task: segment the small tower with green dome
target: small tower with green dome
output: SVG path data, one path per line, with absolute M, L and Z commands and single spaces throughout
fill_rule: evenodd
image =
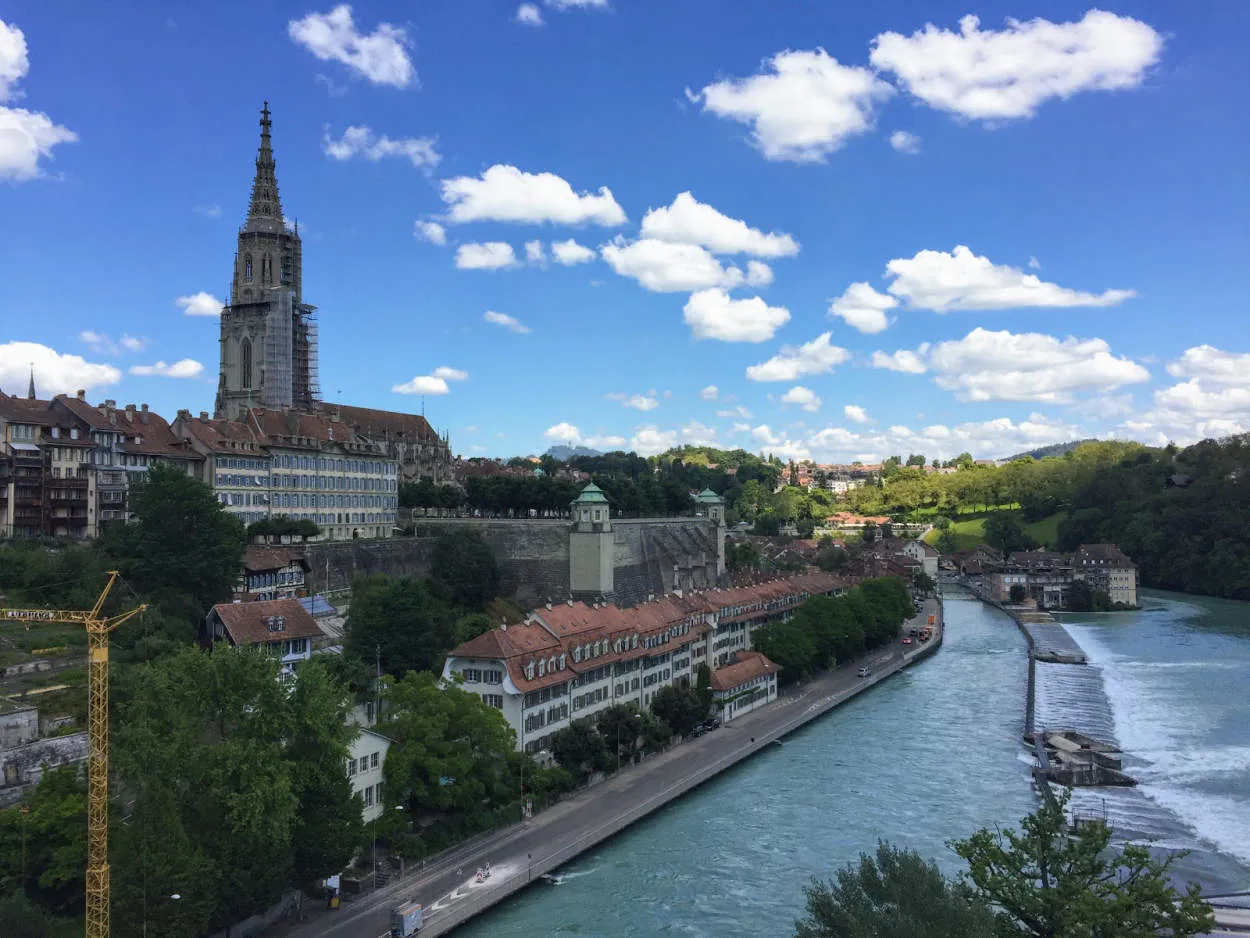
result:
M 570 562 L 570 588 L 574 594 L 608 595 L 614 591 L 614 535 L 612 529 L 610 503 L 601 489 L 592 482 L 588 484 L 570 504 L 572 519 L 569 548 Z
M 726 503 L 722 497 L 708 488 L 694 496 L 696 516 L 706 518 L 715 525 L 717 549 L 717 577 L 724 575 L 726 571 L 725 558 L 725 537 L 726 533 L 725 514 Z

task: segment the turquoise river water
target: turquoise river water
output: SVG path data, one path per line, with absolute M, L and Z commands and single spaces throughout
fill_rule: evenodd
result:
M 954 873 L 960 864 L 944 844 L 985 825 L 1012 825 L 1037 805 L 1021 738 L 1027 666 L 1024 639 L 1007 617 L 959 592 L 947 592 L 946 643 L 938 655 L 812 723 L 779 745 L 721 776 L 458 931 L 465 938 L 549 936 L 706 936 L 710 938 L 789 934 L 802 907 L 802 888 L 814 876 L 823 877 L 883 839 L 915 848 Z M 1139 788 L 1081 791 L 1077 810 L 1103 814 L 1127 836 L 1150 838 L 1162 849 L 1191 849 L 1178 872 L 1214 892 L 1250 888 L 1250 605 L 1159 593 L 1145 595 L 1142 612 L 1064 618 L 1091 660 L 1091 666 L 1038 665 L 1038 724 L 1070 725 L 1116 739 L 1127 750 L 1126 768 L 1141 780 Z

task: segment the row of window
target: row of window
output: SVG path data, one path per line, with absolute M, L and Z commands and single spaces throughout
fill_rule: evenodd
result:
M 502 695 L 494 694 L 488 694 L 484 693 L 480 695 L 484 703 L 494 708 L 502 710 L 504 705 L 504 699 Z
M 344 472 L 361 474 L 392 475 L 396 471 L 394 462 L 387 460 L 365 460 L 276 454 L 273 458 L 274 468 Z
M 605 687 L 573 698 L 573 709 L 577 710 L 606 700 L 610 689 Z
M 474 683 L 501 684 L 503 680 L 503 672 L 499 670 L 484 670 L 473 668 L 465 668 L 461 672 L 466 683 Z
M 376 751 L 370 754 L 367 754 L 359 759 L 352 758 L 347 761 L 347 776 L 354 777 L 358 772 L 363 772 L 378 768 L 380 764 L 380 751 Z
M 397 482 L 395 478 L 375 478 L 352 476 L 333 476 L 284 474 L 276 473 L 272 476 L 272 487 L 277 488 L 382 492 L 393 492 L 397 490 Z
M 219 487 L 227 486 L 238 487 L 259 487 L 268 488 L 270 484 L 269 475 L 261 475 L 217 472 L 215 478 L 215 484 Z
M 671 672 L 668 668 L 663 671 L 651 674 L 644 677 L 642 684 L 643 687 L 650 687 L 661 681 L 668 682 L 671 676 Z
M 316 495 L 285 493 L 274 493 L 273 498 L 274 508 L 397 508 L 397 498 L 393 496 L 369 495 Z
M 268 458 L 235 457 L 217 456 L 216 463 L 219 468 L 245 470 L 268 471 L 270 462 Z

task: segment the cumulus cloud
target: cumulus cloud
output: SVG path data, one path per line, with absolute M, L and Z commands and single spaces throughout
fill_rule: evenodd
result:
M 639 427 L 630 440 L 630 449 L 642 457 L 657 455 L 677 445 L 677 432 L 673 430 L 663 431 L 653 426 Z
M 716 385 L 709 385 L 700 390 L 700 396 L 703 400 L 714 401 L 718 399 L 719 390 Z
M 748 420 L 753 419 L 753 414 L 749 409 L 742 405 L 737 405 L 727 409 L 717 411 L 716 416 L 723 418 L 740 418 L 744 420 Z
M 223 214 L 221 206 L 216 204 L 203 204 L 192 207 L 195 213 L 208 218 L 219 218 Z
M 795 404 L 810 412 L 818 412 L 823 402 L 814 392 L 807 388 L 800 386 L 795 386 L 786 392 L 780 399 L 782 404 Z
M 774 279 L 773 271 L 767 264 L 756 260 L 751 260 L 747 262 L 747 271 L 745 277 L 745 284 L 752 287 L 761 288 L 772 283 Z
M 1221 350 L 1205 344 L 1187 349 L 1179 359 L 1166 365 L 1168 373 L 1175 377 L 1194 379 L 1219 385 L 1230 385 L 1250 387 L 1250 353 L 1236 353 Z
M 894 93 L 892 87 L 865 67 L 841 65 L 821 48 L 810 51 L 783 51 L 766 60 L 762 72 L 744 79 L 731 78 L 708 85 L 698 95 L 688 95 L 708 112 L 752 126 L 752 142 L 767 159 L 800 162 L 819 162 L 841 147 L 850 137 L 873 129 L 876 105 Z
M 544 22 L 540 9 L 535 3 L 523 3 L 517 8 L 514 19 L 517 23 L 530 26 L 541 26 Z
M 336 140 L 330 137 L 328 127 L 323 137 L 323 152 L 336 161 L 345 161 L 359 156 L 375 162 L 387 157 L 402 157 L 408 159 L 415 168 L 427 169 L 438 164 L 441 158 L 436 148 L 436 139 L 431 137 L 407 138 L 392 139 L 384 135 L 378 136 L 367 126 L 348 126 L 340 138 Z
M 652 410 L 659 406 L 659 401 L 654 391 L 650 391 L 645 394 L 633 394 L 615 393 L 607 395 L 608 399 L 619 401 L 623 406 L 633 408 L 644 412 Z
M 726 267 L 703 246 L 644 238 L 629 242 L 619 235 L 615 240 L 600 247 L 601 255 L 617 274 L 635 279 L 646 289 L 656 292 L 685 292 L 713 288 L 730 289 L 747 283 L 747 276 L 737 267 Z M 757 270 L 753 275 L 757 281 L 763 273 Z
M 803 376 L 829 373 L 838 365 L 847 362 L 851 356 L 848 350 L 831 344 L 831 333 L 827 332 L 798 347 L 784 346 L 779 353 L 761 364 L 750 366 L 746 369 L 747 377 L 753 381 L 793 381 Z
M 180 297 L 175 300 L 175 305 L 183 311 L 184 315 L 191 316 L 219 316 L 222 308 L 225 305 L 223 301 L 204 291 Z
M 779 328 L 791 318 L 787 308 L 769 306 L 759 297 L 733 299 L 722 289 L 705 289 L 692 294 L 684 307 L 684 320 L 691 328 L 694 338 L 758 343 L 771 339 Z
M 928 343 L 923 343 L 916 351 L 906 350 L 900 350 L 890 354 L 880 351 L 874 351 L 871 357 L 872 367 L 910 374 L 922 374 L 927 371 L 926 356 L 930 347 Z
M 581 434 L 579 429 L 570 423 L 566 422 L 561 422 L 547 429 L 543 435 L 545 439 L 557 442 L 575 443 L 581 440 Z
M 500 326 L 516 333 L 523 334 L 530 333 L 531 329 L 511 315 L 494 311 L 486 311 L 483 316 L 483 321 Z
M 1034 307 L 1103 307 L 1115 305 L 1137 295 L 1133 290 L 1109 289 L 1097 294 L 1073 290 L 1040 280 L 1037 276 L 1007 265 L 995 265 L 987 257 L 975 255 L 967 246 L 957 245 L 951 253 L 924 249 L 912 257 L 891 260 L 887 266 L 887 276 L 894 279 L 887 289 L 890 294 L 909 303 L 913 308 L 944 312 L 952 310 L 980 310 Z
M 19 28 L 0 19 L 0 179 L 18 182 L 31 180 L 43 175 L 39 160 L 52 158 L 52 149 L 58 145 L 77 141 L 77 134 L 65 127 L 57 124 L 45 113 L 7 106 L 7 102 L 19 100 L 23 96 L 17 85 L 29 72 L 29 56 L 24 34 Z
M 460 269 L 471 269 L 494 270 L 516 266 L 518 262 L 511 244 L 503 242 L 488 242 L 484 243 L 468 243 L 458 246 L 455 258 L 455 266 Z
M 547 259 L 542 241 L 537 240 L 525 242 L 524 246 L 525 250 L 527 263 L 540 266 L 546 266 Z
M 607 187 L 601 187 L 597 194 L 577 193 L 565 179 L 553 173 L 527 173 L 511 165 L 497 164 L 487 169 L 480 177 L 453 177 L 441 183 L 441 197 L 449 207 L 447 218 L 452 223 L 488 221 L 539 224 L 549 222 L 554 224 L 575 225 L 591 223 L 610 227 L 626 223 L 627 217 Z
M 595 251 L 580 244 L 575 240 L 571 238 L 562 242 L 552 242 L 551 247 L 553 259 L 558 263 L 564 266 L 571 266 L 592 261 L 596 256 Z
M 745 221 L 726 216 L 711 206 L 700 202 L 688 191 L 677 195 L 671 205 L 649 210 L 642 220 L 640 233 L 643 238 L 699 245 L 716 254 L 749 254 L 757 257 L 772 258 L 791 256 L 798 253 L 799 245 L 790 234 L 773 232 L 767 234 L 758 229 L 749 227 Z
M 110 365 L 90 362 L 77 355 L 59 353 L 50 347 L 37 343 L 18 341 L 0 343 L 0 388 L 11 394 L 24 394 L 33 368 L 37 392 L 43 399 L 59 393 L 73 393 L 78 389 L 91 389 L 115 384 L 122 379 L 122 371 Z
M 834 300 L 829 309 L 829 315 L 839 317 L 852 327 L 863 333 L 874 334 L 885 330 L 890 322 L 886 312 L 898 306 L 899 300 L 892 296 L 880 293 L 869 284 L 864 282 L 857 282 L 851 284 L 841 296 Z
M 358 32 L 354 24 L 351 5 L 341 3 L 326 14 L 309 13 L 304 18 L 288 22 L 288 35 L 295 42 L 304 47 L 319 60 L 339 62 L 371 83 L 404 88 L 416 79 L 415 71 L 407 53 L 408 38 L 405 30 L 383 22 L 370 34 Z
M 958 33 L 929 24 L 909 36 L 887 31 L 873 39 L 870 60 L 877 69 L 893 74 L 901 87 L 928 105 L 966 119 L 988 121 L 1032 117 L 1039 105 L 1052 98 L 1066 99 L 1081 92 L 1131 89 L 1140 85 L 1162 51 L 1163 39 L 1151 26 L 1132 18 L 1091 8 L 1080 21 L 1056 24 L 1040 17 L 1024 22 L 1009 18 L 1005 30 L 981 30 L 978 16 L 966 15 L 960 21 Z
M 1184 445 L 1205 438 L 1217 438 L 1250 431 L 1250 354 L 1225 351 L 1209 345 L 1188 348 L 1180 358 L 1166 365 L 1168 373 L 1177 378 L 1187 379 L 1172 386 L 1155 391 L 1151 410 L 1125 422 L 1120 429 L 1133 437 L 1156 443 L 1173 441 Z
M 193 378 L 199 376 L 203 371 L 203 365 L 197 361 L 190 359 L 183 359 L 173 363 L 167 363 L 162 360 L 150 365 L 135 365 L 130 367 L 129 371 L 130 375 L 149 377 L 154 376 L 176 378 Z
M 1102 339 L 1059 338 L 1039 333 L 1014 334 L 1008 331 L 991 331 L 978 327 L 961 339 L 942 342 L 916 353 L 914 361 L 923 363 L 934 371 L 936 384 L 964 401 L 1031 401 L 1061 404 L 1070 403 L 1082 392 L 1108 392 L 1150 379 L 1149 372 L 1138 363 L 1112 354 L 1109 345 Z
M 458 381 L 467 380 L 468 376 L 468 372 L 447 366 L 439 366 L 432 373 L 434 377 L 449 381 Z
M 624 437 L 617 435 L 596 435 L 584 436 L 577 426 L 567 422 L 561 422 L 547 429 L 543 435 L 545 439 L 553 442 L 584 446 L 604 450 L 612 450 L 622 448 L 626 442 Z
M 843 411 L 846 417 L 853 422 L 859 424 L 864 424 L 870 422 L 870 418 L 864 408 L 859 405 L 844 405 Z
M 547 6 L 561 12 L 577 9 L 586 10 L 606 10 L 610 8 L 609 0 L 545 0 Z
M 448 383 L 445 379 L 431 375 L 424 375 L 420 376 L 414 376 L 410 381 L 392 386 L 392 392 L 403 394 L 444 395 L 448 393 L 450 389 Z
M 890 146 L 899 152 L 913 155 L 921 152 L 921 137 L 904 130 L 897 130 L 890 134 L 888 139 Z
M 441 224 L 431 221 L 416 220 L 414 224 L 414 236 L 433 244 L 442 246 L 447 244 L 446 230 Z
M 91 330 L 85 330 L 80 332 L 78 337 L 80 341 L 96 352 L 112 355 L 119 355 L 124 351 L 135 352 L 143 350 L 148 344 L 148 339 L 123 334 L 120 339 L 114 340 L 109 335 Z

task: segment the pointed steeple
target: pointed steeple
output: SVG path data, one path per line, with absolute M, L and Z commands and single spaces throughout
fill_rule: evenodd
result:
M 280 232 L 284 230 L 283 215 L 276 178 L 275 165 L 270 136 L 272 124 L 271 115 L 266 101 L 261 113 L 260 125 L 261 131 L 259 148 L 255 164 L 256 170 L 252 188 L 245 231 Z
M 37 399 L 34 375 L 33 363 L 30 368 L 30 377 L 27 396 L 31 401 Z

